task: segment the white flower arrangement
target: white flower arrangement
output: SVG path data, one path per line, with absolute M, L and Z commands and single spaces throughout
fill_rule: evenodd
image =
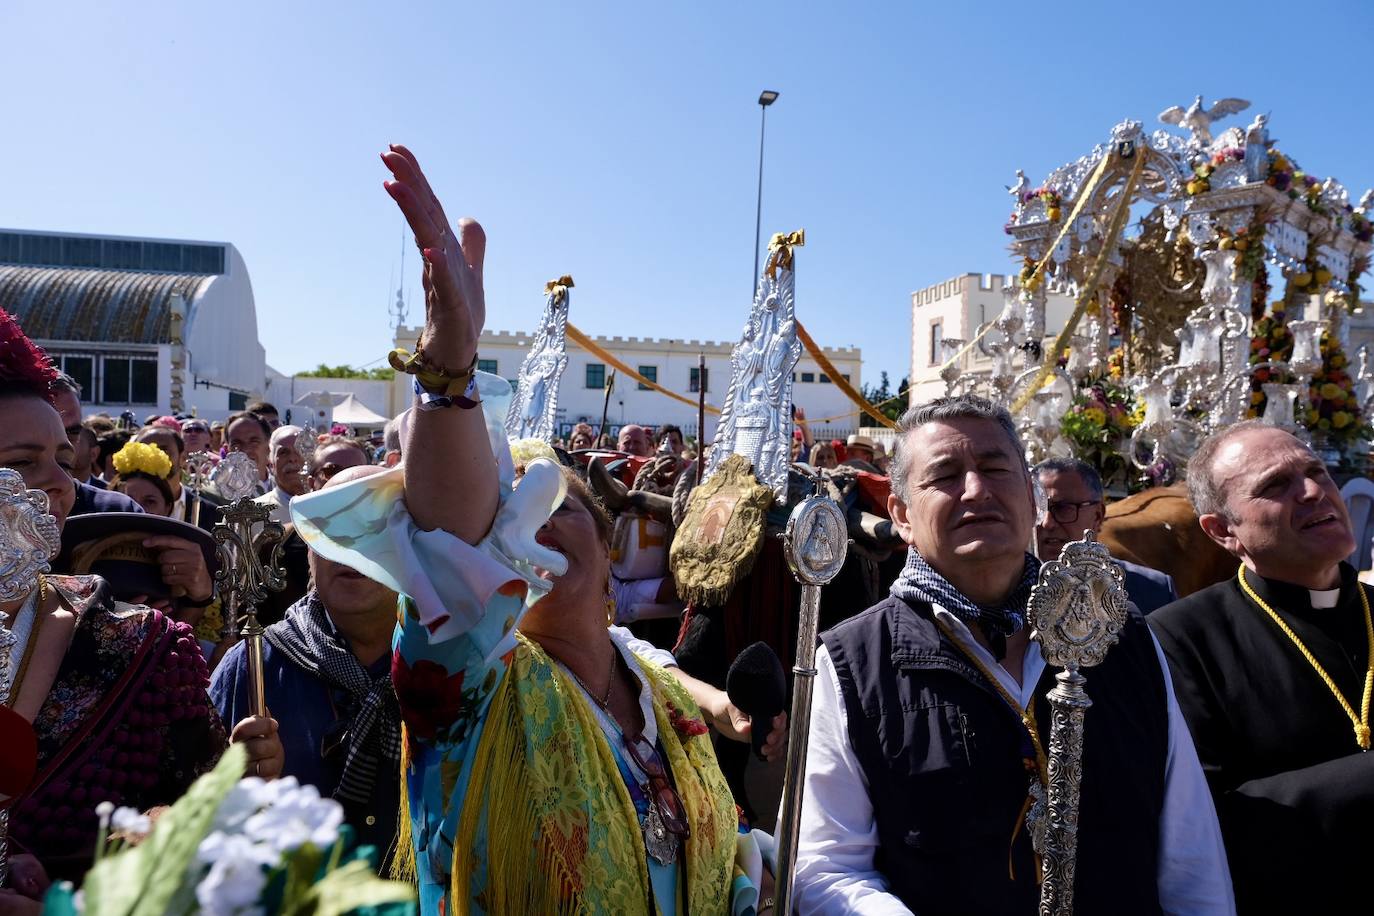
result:
M 408 885 L 378 879 L 366 857 L 345 856 L 348 839 L 341 805 L 291 777 L 268 782 L 255 777 L 241 778 L 245 757 L 241 747 L 233 746 L 213 771 L 197 780 L 184 797 L 154 821 L 138 811 L 103 803 L 96 808 L 100 823 L 96 862 L 78 892 L 68 883 L 55 885 L 47 897 L 45 913 L 91 916 L 262 916 L 267 913 L 341 916 L 358 907 L 405 906 L 388 912 L 413 912 L 414 890 Z

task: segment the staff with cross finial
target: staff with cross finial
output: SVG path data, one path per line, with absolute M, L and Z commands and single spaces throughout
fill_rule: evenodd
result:
M 249 704 L 253 716 L 267 717 L 263 669 L 263 627 L 257 616 L 257 606 L 266 599 L 268 590 L 279 591 L 285 587 L 285 571 L 278 566 L 285 533 L 283 525 L 271 521 L 271 507 L 253 501 L 253 477 L 245 474 L 227 474 L 220 484 L 221 494 L 232 500 L 222 511 L 222 520 L 213 531 L 220 559 L 220 567 L 215 576 L 225 611 L 224 639 L 232 639 L 241 635 L 246 644 Z

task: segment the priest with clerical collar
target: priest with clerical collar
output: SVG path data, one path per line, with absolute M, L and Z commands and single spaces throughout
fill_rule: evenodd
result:
M 1369 753 L 1371 687 L 1374 683 L 1374 632 L 1371 628 L 1369 591 L 1344 560 L 1356 549 L 1348 512 L 1323 461 L 1290 433 L 1252 420 L 1222 430 L 1203 442 L 1189 463 L 1187 485 L 1203 531 L 1239 559 L 1237 575 L 1155 612 L 1149 620 L 1168 658 L 1175 686 L 1216 801 L 1241 912 L 1367 912 L 1374 908 L 1367 875 L 1374 862 L 1374 756 Z
M 915 406 L 899 422 L 888 506 L 895 526 L 910 547 L 907 564 L 887 599 L 821 635 L 806 767 L 795 899 L 799 913 L 930 914 L 1037 913 L 1040 870 L 1025 821 L 1035 792 L 1046 785 L 1050 716 L 1046 694 L 1054 683 L 1037 643 L 1030 641 L 1025 609 L 1040 563 L 1028 550 L 1036 518 L 1032 479 L 1014 423 L 1005 409 L 967 394 Z M 1222 839 L 1203 773 L 1173 692 L 1164 658 L 1138 611 L 1131 609 L 1117 645 L 1090 672 L 1074 903 L 1080 913 L 1232 913 L 1234 907 Z

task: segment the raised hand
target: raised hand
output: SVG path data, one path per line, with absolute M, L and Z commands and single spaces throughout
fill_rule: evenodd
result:
M 395 179 L 383 184 L 408 221 L 424 260 L 423 285 L 425 291 L 426 321 L 422 344 L 428 363 L 450 375 L 464 372 L 475 356 L 478 340 L 485 321 L 485 304 L 482 273 L 486 241 L 482 227 L 474 220 L 460 218 L 456 234 L 412 151 L 394 144 L 380 157 Z

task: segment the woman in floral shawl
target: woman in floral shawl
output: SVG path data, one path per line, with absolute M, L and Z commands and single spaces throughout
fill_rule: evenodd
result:
M 11 644 L 5 704 L 21 718 L 7 717 L 8 723 L 37 737 L 36 773 L 23 791 L 0 802 L 9 813 L 10 881 L 0 893 L 0 913 L 39 911 L 37 900 L 50 878 L 79 878 L 89 866 L 97 832 L 96 805 L 102 801 L 143 809 L 174 802 L 195 778 L 215 764 L 226 744 L 223 728 L 206 695 L 207 671 L 191 631 L 152 609 L 115 603 L 104 580 L 93 576 L 34 575 L 11 555 L 0 569 L 0 592 L 21 596 L 0 604 L 0 621 Z M 54 372 L 46 356 L 29 342 L 9 315 L 0 310 L 0 466 L 20 473 L 25 487 L 45 491 L 59 531 L 75 501 L 71 468 L 74 453 L 60 418 L 47 398 Z M 25 742 L 10 740 L 0 749 L 14 766 Z
M 427 321 L 419 350 L 420 407 L 411 413 L 403 467 L 294 500 L 296 527 L 314 550 L 386 584 L 402 595 L 392 674 L 406 729 L 403 767 L 407 802 L 399 860 L 417 879 L 425 913 L 602 913 L 653 914 L 753 912 L 762 878 L 759 850 L 739 828 L 737 812 L 696 704 L 672 674 L 627 650 L 624 638 L 609 629 L 609 520 L 583 486 L 547 459 L 531 460 L 517 489 L 502 426 L 510 388 L 501 378 L 471 373 L 485 313 L 481 275 L 485 239 L 478 224 L 465 219 L 455 236 L 411 153 L 395 146 L 382 157 L 396 178 L 386 188 L 407 216 L 424 256 Z

